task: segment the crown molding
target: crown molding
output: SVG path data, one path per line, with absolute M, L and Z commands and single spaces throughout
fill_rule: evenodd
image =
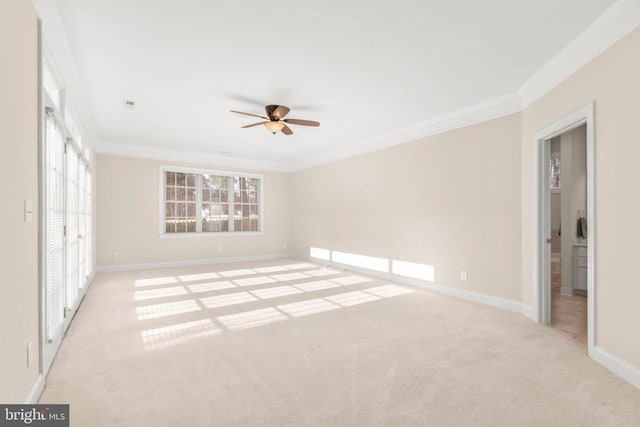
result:
M 101 154 L 165 161 L 180 162 L 194 164 L 202 164 L 213 165 L 221 167 L 234 168 L 257 171 L 289 172 L 293 172 L 292 168 L 282 163 L 262 161 L 253 159 L 219 155 L 200 152 L 194 152 L 160 148 L 145 146 L 123 143 L 116 143 L 102 141 L 94 145 L 95 152 Z
M 521 102 L 518 93 L 513 93 L 502 97 L 495 98 L 455 112 L 443 115 L 393 133 L 374 138 L 353 146 L 343 145 L 343 148 L 338 149 L 306 161 L 291 165 L 280 162 L 268 162 L 252 159 L 217 155 L 205 153 L 166 149 L 122 143 L 116 143 L 104 141 L 93 145 L 97 153 L 131 157 L 190 163 L 204 163 L 244 169 L 272 171 L 289 173 L 298 171 L 401 144 L 459 128 L 515 113 L 521 111 Z
M 518 91 L 521 98 L 523 110 L 530 106 L 564 80 L 584 66 L 640 24 L 640 2 L 636 0 L 620 0 L 614 4 L 533 75 Z
M 447 114 L 435 118 L 414 126 L 351 146 L 345 144 L 342 148 L 317 157 L 309 161 L 296 164 L 294 168 L 297 171 L 306 169 L 404 143 L 522 111 L 542 97 L 559 84 L 626 35 L 640 24 L 640 2 L 636 0 L 619 0 L 608 9 L 520 87 L 516 92 Z
M 241 158 L 204 153 L 157 148 L 104 141 L 99 141 L 90 108 L 81 108 L 77 113 L 84 113 L 80 118 L 93 137 L 93 145 L 97 153 L 191 163 L 204 163 L 236 168 L 283 172 L 295 172 L 431 136 L 519 112 L 533 104 L 555 87 L 608 48 L 640 24 L 640 0 L 620 0 L 614 4 L 533 75 L 515 92 L 455 111 L 397 131 L 351 145 L 346 143 L 340 148 L 310 159 L 291 164 L 279 162 L 270 162 L 247 158 Z M 60 63 L 67 68 L 62 70 L 64 77 L 78 82 L 70 90 L 75 106 L 88 106 L 88 98 L 79 78 L 75 65 L 55 3 L 48 0 L 32 0 L 43 22 L 43 30 L 49 46 Z
M 298 171 L 378 150 L 409 142 L 497 118 L 521 111 L 521 101 L 518 93 L 514 93 L 486 101 L 454 112 L 439 116 L 416 125 L 402 129 L 396 132 L 374 138 L 355 145 L 343 144 L 343 148 L 338 149 L 314 158 L 309 161 L 296 164 L 293 170 Z
M 66 32 L 55 1 L 47 0 L 32 0 L 33 4 L 41 23 L 43 50 L 48 60 L 55 69 L 54 71 L 62 81 L 67 102 L 80 121 L 79 125 L 84 131 L 88 143 L 91 147 L 99 140 L 99 136 L 85 83 L 78 71 L 77 63 L 70 47 Z

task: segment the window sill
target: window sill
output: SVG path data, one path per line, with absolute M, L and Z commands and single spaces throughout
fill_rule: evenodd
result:
M 260 236 L 265 233 L 261 231 L 253 231 L 251 232 L 195 232 L 173 233 L 160 233 L 159 237 L 162 239 L 186 238 L 211 237 L 233 237 L 256 236 Z

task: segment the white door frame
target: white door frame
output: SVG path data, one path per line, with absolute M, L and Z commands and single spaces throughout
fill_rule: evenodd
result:
M 595 243 L 594 162 L 594 102 L 590 102 L 583 107 L 546 127 L 535 134 L 533 139 L 534 161 L 534 224 L 533 237 L 534 262 L 533 275 L 534 297 L 534 311 L 537 322 L 548 324 L 550 320 L 550 280 L 548 272 L 550 271 L 550 248 L 546 241 L 549 236 L 550 225 L 549 166 L 548 161 L 550 145 L 549 141 L 553 138 L 586 124 L 587 180 L 587 231 L 588 253 L 587 313 L 588 319 L 588 354 L 592 355 L 595 344 Z

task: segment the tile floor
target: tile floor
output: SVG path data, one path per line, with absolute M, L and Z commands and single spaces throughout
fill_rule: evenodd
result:
M 565 296 L 560 294 L 561 280 L 561 262 L 559 257 L 553 257 L 551 265 L 551 327 L 574 340 L 585 347 L 587 346 L 587 298 L 584 296 Z

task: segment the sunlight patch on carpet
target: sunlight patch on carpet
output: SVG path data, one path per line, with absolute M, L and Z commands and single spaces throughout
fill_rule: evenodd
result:
M 183 301 L 136 307 L 135 311 L 139 321 L 142 320 L 168 316 L 192 312 L 202 310 L 195 300 L 186 300 L 188 301 Z
M 229 306 L 253 301 L 257 301 L 257 298 L 250 294 L 246 292 L 240 292 L 238 293 L 227 294 L 203 298 L 201 298 L 200 301 L 206 308 L 213 308 Z
M 285 320 L 288 319 L 284 314 L 273 308 L 265 308 L 267 309 L 262 309 L 218 317 L 216 319 L 226 327 L 231 330 L 239 330 L 251 328 Z
M 334 310 L 342 308 L 341 307 L 322 298 L 318 298 L 316 299 L 307 300 L 294 303 L 281 305 L 277 306 L 278 309 L 293 317 L 300 317 L 319 313 Z
M 138 291 L 134 291 L 134 300 L 137 301 L 158 298 L 185 295 L 189 292 L 182 286 L 177 286 L 179 287 L 174 287 L 154 289 Z
M 198 338 L 212 336 L 223 332 L 220 328 L 215 325 L 211 319 L 200 320 L 182 323 L 159 328 L 145 330 L 141 332 L 142 339 L 146 350 L 151 350 L 169 347 L 182 344 Z
M 200 293 L 227 289 L 236 287 L 236 285 L 229 281 L 222 281 L 218 282 L 210 282 L 198 284 L 186 285 L 190 292 L 195 293 Z

